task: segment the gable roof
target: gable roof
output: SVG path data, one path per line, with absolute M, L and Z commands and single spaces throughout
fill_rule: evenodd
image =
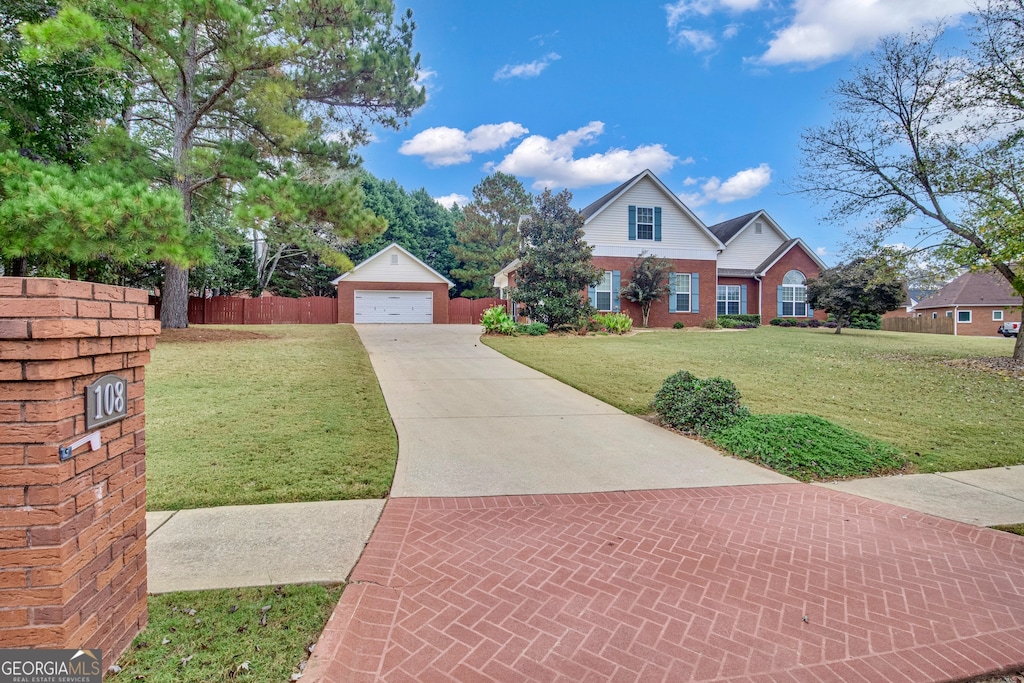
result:
M 915 310 L 934 308 L 960 306 L 1020 306 L 1022 301 L 1021 296 L 1017 295 L 1007 281 L 998 273 L 993 270 L 978 272 L 968 272 L 955 279 L 932 295 L 914 306 Z
M 709 227 L 709 230 L 717 236 L 721 242 L 726 245 L 757 219 L 761 218 L 770 224 L 770 226 L 780 234 L 784 240 L 790 240 L 788 234 L 762 209 L 717 224 Z
M 822 271 L 827 268 L 823 262 L 807 246 L 800 238 L 791 238 L 782 244 L 755 269 L 755 273 L 759 276 L 763 275 L 788 252 L 798 245 L 815 263 Z
M 650 179 L 665 196 L 721 248 L 726 248 L 722 242 L 667 186 L 648 169 L 645 169 L 587 206 L 581 212 L 584 218 L 584 224 L 588 223 L 628 190 L 645 178 Z
M 343 274 L 331 281 L 331 284 L 336 284 L 352 275 L 365 266 L 371 263 L 393 249 L 399 251 L 438 279 L 439 282 L 447 283 L 449 288 L 454 287 L 455 283 L 446 278 L 400 245 L 395 242 L 393 242 L 387 246 L 358 264 L 351 270 Z

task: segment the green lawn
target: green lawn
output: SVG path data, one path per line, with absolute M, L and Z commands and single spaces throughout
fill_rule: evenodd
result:
M 142 680 L 152 683 L 206 683 L 212 681 L 289 681 L 308 657 L 310 645 L 316 642 L 342 591 L 342 586 L 290 585 L 284 586 L 169 593 L 148 597 L 149 623 L 118 662 L 121 671 L 104 679 L 116 683 Z
M 1024 423 L 1024 382 L 981 371 L 950 367 L 942 362 L 949 359 L 1010 355 L 1014 340 L 855 330 L 842 331 L 765 327 L 748 331 L 653 330 L 626 337 L 596 336 L 484 337 L 486 343 L 504 354 L 633 414 L 647 414 L 655 392 L 667 376 L 683 368 L 701 377 L 720 376 L 732 380 L 742 393 L 743 401 L 754 413 L 809 413 L 896 445 L 922 472 L 949 471 L 1024 463 L 1024 440 L 1020 439 L 1019 426 Z
M 267 335 L 260 338 L 229 341 L 175 341 L 158 339 L 147 374 L 147 500 L 150 511 L 216 506 L 383 497 L 391 485 L 397 453 L 397 438 L 369 359 L 351 325 L 277 325 L 224 328 L 209 326 L 189 329 L 190 336 L 222 330 Z

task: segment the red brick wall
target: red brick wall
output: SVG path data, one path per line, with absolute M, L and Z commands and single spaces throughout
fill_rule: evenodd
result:
M 766 324 L 775 317 L 781 317 L 778 308 L 778 299 L 777 288 L 781 285 L 786 273 L 792 270 L 798 270 L 802 272 L 806 279 L 816 278 L 819 274 L 819 268 L 809 255 L 798 246 L 793 246 L 765 275 L 762 279 L 762 303 L 763 307 L 762 324 Z M 823 321 L 827 319 L 827 312 L 815 309 L 814 317 Z
M 998 336 L 997 330 L 1003 322 L 1021 322 L 1022 317 L 1021 310 L 1008 307 L 976 306 L 959 306 L 960 311 L 970 310 L 972 314 L 972 323 L 957 323 L 955 333 L 959 336 Z M 944 317 L 949 312 L 954 315 L 952 306 L 935 309 L 917 309 L 913 316 L 919 314 L 923 317 L 930 318 L 933 312 L 937 313 L 938 317 Z M 993 321 L 991 313 L 995 310 L 1003 311 L 1004 321 Z
M 356 282 L 343 280 L 338 283 L 338 323 L 354 323 L 354 291 L 359 290 L 418 291 L 433 291 L 433 324 L 447 324 L 449 320 L 448 298 L 448 285 L 444 283 L 414 283 Z
M 651 308 L 648 327 L 671 327 L 675 322 L 682 321 L 686 327 L 699 326 L 702 321 L 716 318 L 716 262 L 699 260 L 669 260 L 672 264 L 672 272 L 699 273 L 699 313 L 669 313 L 667 296 L 661 301 L 655 302 Z M 598 256 L 592 259 L 593 265 L 602 270 L 620 270 L 622 287 L 628 283 L 635 258 Z M 639 327 L 642 322 L 642 312 L 639 305 L 621 297 L 622 312 L 627 313 L 634 321 L 635 326 Z
M 102 648 L 106 667 L 120 655 L 147 622 L 146 593 L 144 368 L 160 328 L 144 291 L 82 282 L 49 279 L 0 277 L 0 644 L 5 647 Z M 108 372 L 127 379 L 127 418 L 101 428 L 102 444 L 97 452 L 81 446 L 68 461 L 60 462 L 58 448 L 85 434 L 85 386 Z
M 740 312 L 752 315 L 759 314 L 759 289 L 760 285 L 758 281 L 752 278 L 723 277 L 719 277 L 718 282 L 719 285 L 732 285 L 747 286 L 747 306 L 746 310 Z M 767 324 L 767 321 L 762 322 Z

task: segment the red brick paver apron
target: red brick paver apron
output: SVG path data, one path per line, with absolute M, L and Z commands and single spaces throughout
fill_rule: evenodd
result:
M 941 519 L 846 494 L 800 484 L 515 497 L 390 500 L 303 677 L 323 681 L 829 681 L 856 682 L 945 681 L 1024 666 L 1024 538 Z

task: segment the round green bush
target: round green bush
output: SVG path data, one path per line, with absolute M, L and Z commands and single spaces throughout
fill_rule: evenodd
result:
M 685 325 L 682 321 L 677 321 L 672 324 L 673 329 L 684 329 Z
M 731 381 L 717 377 L 701 379 L 684 370 L 676 373 L 667 378 L 657 393 L 652 405 L 663 421 L 670 426 L 679 430 L 705 436 L 721 430 L 749 416 L 749 411 L 740 405 L 740 393 Z

